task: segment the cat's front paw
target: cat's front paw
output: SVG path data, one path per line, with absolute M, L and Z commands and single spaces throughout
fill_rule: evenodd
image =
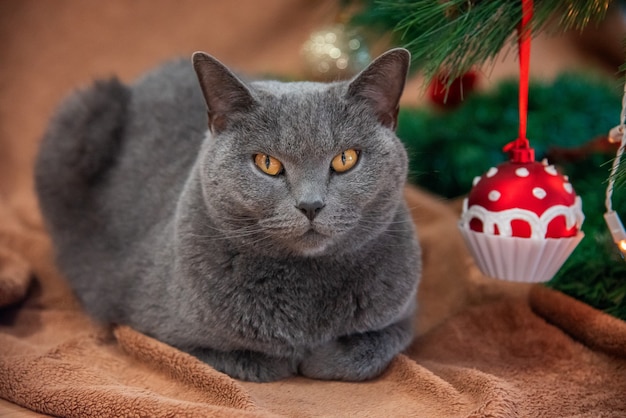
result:
M 289 358 L 275 357 L 271 357 L 262 353 L 250 351 L 233 351 L 225 352 L 207 349 L 193 351 L 192 354 L 213 367 L 217 370 L 237 379 L 256 382 L 267 382 L 279 380 L 296 374 L 297 370 L 297 361 Z
M 371 342 L 365 342 L 366 336 L 360 335 L 339 338 L 315 349 L 299 364 L 299 373 L 307 377 L 326 380 L 362 381 L 373 378 L 381 374 L 395 355 L 396 351 L 392 351 Z
M 299 373 L 305 376 L 318 379 L 331 380 L 362 381 L 376 377 L 384 371 L 394 356 L 408 346 L 412 337 L 412 328 L 410 319 L 405 319 L 382 330 L 344 336 L 312 349 L 299 365 Z

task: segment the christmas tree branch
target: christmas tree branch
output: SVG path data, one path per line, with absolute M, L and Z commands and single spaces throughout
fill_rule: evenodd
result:
M 428 81 L 442 71 L 449 75 L 450 82 L 476 65 L 491 61 L 508 44 L 513 46 L 518 38 L 514 35 L 521 19 L 521 0 L 346 0 L 348 4 L 359 3 L 361 8 L 351 23 L 385 31 L 394 31 L 396 42 L 412 52 L 414 69 L 422 70 Z M 547 28 L 549 23 L 559 30 L 581 29 L 591 22 L 603 20 L 611 0 L 535 0 L 531 32 L 533 36 Z

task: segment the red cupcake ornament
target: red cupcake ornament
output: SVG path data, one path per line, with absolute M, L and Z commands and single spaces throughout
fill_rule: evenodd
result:
M 585 235 L 580 230 L 584 218 L 581 201 L 566 177 L 558 173 L 554 166 L 535 162 L 534 153 L 526 136 L 530 49 L 530 25 L 533 9 L 533 0 L 522 0 L 522 18 L 518 30 L 520 74 L 519 105 L 519 130 L 517 139 L 504 147 L 504 151 L 509 153 L 510 161 L 491 168 L 482 176 L 475 179 L 473 188 L 464 202 L 463 213 L 459 225 L 466 242 L 480 269 L 488 276 L 512 281 L 531 282 L 542 282 L 550 280 L 562 265 Z
M 463 218 L 469 223 L 470 230 L 497 235 L 536 239 L 573 237 L 578 233 L 583 220 L 581 199 L 575 193 L 573 187 L 566 176 L 561 175 L 553 165 L 548 165 L 546 161 L 539 163 L 534 161 L 525 164 L 506 162 L 490 169 L 482 176 L 474 179 L 474 186 L 466 200 L 466 207 Z
M 584 219 L 581 200 L 576 194 L 567 177 L 560 174 L 553 165 L 548 165 L 546 161 L 539 163 L 532 160 L 521 162 L 514 159 L 491 168 L 483 175 L 474 179 L 474 186 L 464 201 L 460 229 L 480 269 L 488 276 L 512 281 L 541 282 L 550 280 L 569 256 L 584 236 L 580 229 Z

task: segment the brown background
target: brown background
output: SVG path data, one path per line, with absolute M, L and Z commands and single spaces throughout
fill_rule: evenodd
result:
M 237 69 L 251 73 L 268 73 L 300 77 L 303 73 L 304 66 L 299 49 L 312 31 L 332 22 L 337 16 L 339 0 L 240 0 L 236 1 L 200 0 L 128 0 L 64 0 L 50 1 L 28 0 L 1 0 L 0 5 L 0 194 L 19 205 L 32 205 L 30 169 L 39 139 L 54 108 L 69 91 L 96 78 L 116 74 L 125 80 L 130 80 L 162 61 L 175 56 L 188 56 L 195 50 L 207 51 Z M 541 38 L 533 45 L 531 68 L 533 77 L 550 78 L 564 69 L 583 68 L 607 68 L 591 54 L 581 51 L 569 36 L 562 38 Z M 485 70 L 482 85 L 488 85 L 505 76 L 515 76 L 516 70 L 515 53 L 506 53 Z M 408 86 L 404 102 L 419 103 L 421 81 L 419 77 Z

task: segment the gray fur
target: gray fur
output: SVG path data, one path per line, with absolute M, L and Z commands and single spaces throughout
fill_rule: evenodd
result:
M 55 245 L 58 262 L 87 311 L 103 322 L 126 324 L 192 354 L 236 378 L 265 382 L 297 374 L 324 379 L 361 380 L 374 377 L 411 341 L 416 289 L 420 273 L 419 246 L 402 194 L 408 167 L 406 152 L 394 133 L 398 102 L 406 76 L 408 52 L 394 49 L 378 59 L 351 82 L 315 83 L 244 82 L 209 55 L 195 53 L 193 66 L 182 60 L 165 65 L 127 87 L 116 80 L 104 81 L 72 96 L 60 107 L 43 140 L 36 167 L 36 184 L 42 210 Z M 339 174 L 330 169 L 331 158 L 349 148 L 360 149 L 360 160 L 352 170 Z M 263 173 L 252 163 L 254 153 L 270 154 L 283 162 L 285 172 L 274 178 Z M 324 205 L 312 222 L 296 206 L 315 200 Z

